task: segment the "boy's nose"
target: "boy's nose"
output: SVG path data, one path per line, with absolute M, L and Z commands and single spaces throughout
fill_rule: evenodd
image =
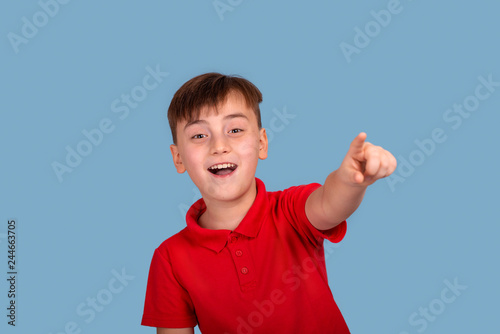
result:
M 212 154 L 219 154 L 228 153 L 230 150 L 229 143 L 228 145 L 227 138 L 224 137 L 226 136 L 218 135 L 220 136 L 213 136 L 212 139 Z

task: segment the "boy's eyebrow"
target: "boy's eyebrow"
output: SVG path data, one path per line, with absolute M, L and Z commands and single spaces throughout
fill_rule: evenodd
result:
M 238 117 L 244 118 L 248 120 L 248 117 L 243 113 L 232 113 L 234 114 L 230 114 L 223 117 L 224 120 L 236 118 L 240 118 Z M 190 122 L 187 123 L 184 128 L 185 129 L 192 125 L 199 124 L 208 124 L 208 122 L 204 120 L 198 119 L 199 120 L 194 120 Z
M 225 116 L 223 120 L 236 118 L 240 117 L 244 118 L 248 120 L 248 118 L 245 114 L 241 113 L 233 113 L 235 114 L 230 114 Z
M 206 124 L 207 122 L 203 120 L 198 120 L 200 119 L 189 122 L 185 125 L 184 130 L 190 126 L 193 125 L 201 123 L 205 123 Z

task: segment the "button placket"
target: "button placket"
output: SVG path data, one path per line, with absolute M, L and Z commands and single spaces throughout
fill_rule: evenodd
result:
M 252 259 L 248 250 L 246 246 L 247 242 L 246 238 L 241 236 L 237 237 L 233 235 L 229 237 L 229 241 L 228 248 L 231 254 L 234 263 L 242 290 L 247 291 L 249 286 L 255 286 L 255 272 Z

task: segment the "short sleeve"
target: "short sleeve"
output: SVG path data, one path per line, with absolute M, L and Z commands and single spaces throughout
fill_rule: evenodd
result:
M 335 243 L 339 242 L 345 237 L 347 226 L 346 221 L 341 222 L 339 225 L 327 230 L 318 230 L 312 225 L 306 215 L 305 208 L 305 204 L 307 199 L 312 192 L 322 185 L 315 183 L 293 187 L 283 190 L 280 197 L 281 207 L 285 215 L 294 228 L 296 230 L 303 235 L 314 245 L 321 243 L 325 239 Z
M 143 316 L 141 324 L 147 326 L 169 328 L 179 328 L 192 327 L 196 326 L 197 322 L 192 301 L 188 293 L 177 280 L 174 274 L 171 263 L 168 259 L 168 255 L 165 249 L 157 248 L 154 253 L 150 267 L 147 286 L 144 310 Z

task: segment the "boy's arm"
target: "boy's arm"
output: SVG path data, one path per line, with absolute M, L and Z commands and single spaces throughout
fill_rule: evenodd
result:
M 392 154 L 381 147 L 365 142 L 366 134 L 362 132 L 353 140 L 347 153 L 340 167 L 336 170 L 329 174 L 323 186 L 317 189 L 308 197 L 305 207 L 307 217 L 313 226 L 320 230 L 329 230 L 348 218 L 359 206 L 364 196 L 367 187 L 379 179 L 390 175 L 395 169 L 397 164 L 396 160 Z

